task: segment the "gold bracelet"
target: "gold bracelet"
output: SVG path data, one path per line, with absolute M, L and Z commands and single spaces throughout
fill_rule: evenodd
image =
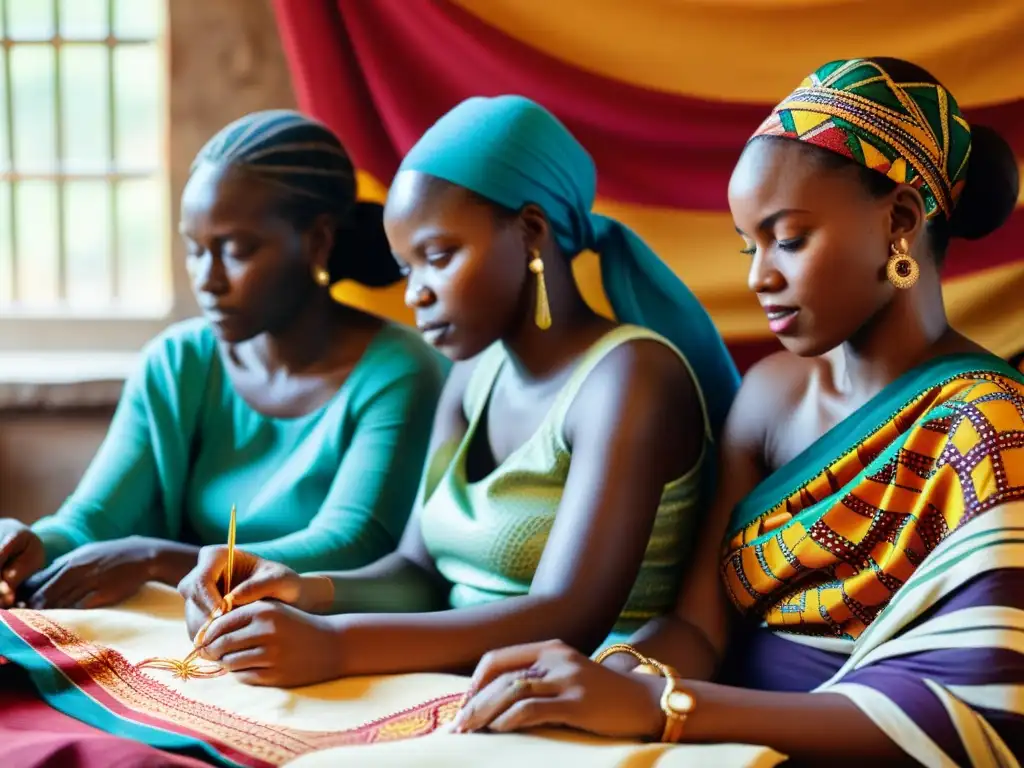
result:
M 695 708 L 695 701 L 692 693 L 682 688 L 680 684 L 678 672 L 672 667 L 650 658 L 650 664 L 659 670 L 665 680 L 665 686 L 659 704 L 666 719 L 661 739 L 662 743 L 678 743 L 682 740 L 685 724 L 689 716 Z
M 609 647 L 595 657 L 595 662 L 600 664 L 604 660 L 615 653 L 625 653 L 637 660 L 639 664 L 631 673 L 661 676 L 665 681 L 664 689 L 659 701 L 660 707 L 665 717 L 665 724 L 661 737 L 662 743 L 677 743 L 681 740 L 686 719 L 694 707 L 693 696 L 680 688 L 678 672 L 672 667 L 652 658 L 646 656 L 629 644 L 617 644 Z M 677 706 L 676 700 L 682 698 L 682 706 Z
M 623 643 L 619 643 L 608 647 L 599 653 L 594 659 L 595 663 L 601 664 L 604 660 L 613 655 L 619 653 L 625 653 L 630 655 L 642 665 L 650 666 L 650 660 L 631 645 Z

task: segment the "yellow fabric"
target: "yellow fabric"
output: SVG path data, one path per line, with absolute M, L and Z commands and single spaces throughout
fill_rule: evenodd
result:
M 564 733 L 533 735 L 473 737 L 437 732 L 430 736 L 409 741 L 330 749 L 311 753 L 283 763 L 304 768 L 356 765 L 365 768 L 380 766 L 512 766 L 560 764 L 617 767 L 685 768 L 710 765 L 740 768 L 765 768 L 781 763 L 782 757 L 768 749 L 748 746 L 670 747 L 610 742 Z M 165 672 L 148 672 L 151 677 L 186 698 L 271 727 L 330 732 L 350 729 L 437 698 L 466 691 L 468 681 L 461 677 L 433 674 L 378 678 L 354 678 L 293 690 L 247 687 L 229 675 L 209 680 L 175 681 Z M 113 649 L 134 664 L 149 656 L 184 657 L 191 648 L 183 624 L 183 604 L 176 592 L 164 586 L 147 585 L 138 595 L 118 608 L 88 611 L 58 610 L 41 613 L 22 611 L 23 619 L 46 619 L 97 647 Z M 252 748 L 252 730 L 247 734 L 239 731 L 240 743 L 231 745 L 243 750 Z M 263 754 L 264 759 L 276 758 L 274 754 Z
M 917 0 L 651 0 L 635 3 L 609 0 L 453 0 L 480 19 L 544 53 L 591 72 L 644 87 L 717 101 L 773 104 L 792 89 L 795 80 L 831 59 L 880 54 L 911 60 L 939 75 L 964 108 L 1024 98 L 1024 49 L 1018 43 L 1024 36 L 1024 4 L 1017 0 L 985 0 L 983 7 L 960 0 L 933 0 L 924 5 Z
M 795 462 L 804 464 L 789 482 L 756 491 L 737 508 L 723 552 L 722 571 L 727 593 L 740 611 L 774 629 L 802 635 L 857 639 L 892 601 L 929 554 L 951 533 L 999 504 L 1024 498 L 1024 384 L 1004 365 L 989 367 L 991 359 L 973 356 L 961 362 L 955 358 L 935 360 L 915 375 L 917 393 L 904 388 L 886 390 L 851 418 L 872 425 L 880 412 L 892 415 L 866 436 L 843 440 L 826 435 Z M 763 505 L 762 497 L 768 498 L 771 487 L 771 507 Z
M 925 11 L 917 0 L 648 0 L 637 3 L 603 0 L 453 0 L 476 17 L 533 48 L 587 71 L 643 87 L 717 102 L 765 104 L 775 104 L 810 70 L 836 58 L 881 54 L 912 60 L 939 76 L 964 109 L 1024 99 L 1024 49 L 1015 43 L 1024 37 L 1024 3 L 1019 0 L 986 0 L 983 11 L 959 0 L 934 0 Z M 667 261 L 700 298 L 727 342 L 771 339 L 763 313 L 745 286 L 748 260 L 736 253 L 740 245 L 723 199 L 721 212 L 693 212 L 599 200 L 594 209 L 632 227 Z M 1019 322 L 1013 309 L 1024 285 L 1024 262 L 946 280 L 945 293 L 953 326 L 1005 357 L 1020 351 Z M 340 300 L 404 323 L 412 321 L 400 286 L 378 291 L 344 283 L 334 290 Z M 596 259 L 584 255 L 574 265 L 588 302 L 607 315 Z M 387 187 L 363 172 L 358 175 L 360 197 L 383 201 Z

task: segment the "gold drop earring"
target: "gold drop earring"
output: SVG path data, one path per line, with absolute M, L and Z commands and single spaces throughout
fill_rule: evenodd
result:
M 891 245 L 891 254 L 886 267 L 887 278 L 892 285 L 899 289 L 908 289 L 916 283 L 919 277 L 919 267 L 915 259 L 910 255 L 908 242 L 905 238 L 901 238 Z
M 318 266 L 313 268 L 312 272 L 314 281 L 319 285 L 325 287 L 330 286 L 330 275 L 327 269 L 321 266 Z
M 535 308 L 535 323 L 540 330 L 548 330 L 551 326 L 552 320 L 544 275 L 544 264 L 538 249 L 532 249 L 530 253 L 532 258 L 528 265 L 530 270 L 536 277 L 537 284 Z

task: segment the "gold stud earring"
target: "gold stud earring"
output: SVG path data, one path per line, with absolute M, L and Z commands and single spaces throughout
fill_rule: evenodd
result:
M 920 273 L 918 264 L 909 253 L 909 246 L 906 239 L 901 238 L 896 242 L 891 244 L 891 254 L 886 267 L 887 278 L 892 285 L 899 289 L 909 289 L 917 282 Z
M 544 265 L 538 249 L 532 249 L 531 254 L 531 260 L 528 265 L 530 270 L 536 277 L 537 282 L 535 310 L 535 323 L 540 330 L 548 330 L 551 326 L 552 320 L 544 276 Z
M 327 269 L 323 267 L 313 267 L 313 278 L 316 283 L 321 286 L 326 287 L 330 285 L 330 275 Z

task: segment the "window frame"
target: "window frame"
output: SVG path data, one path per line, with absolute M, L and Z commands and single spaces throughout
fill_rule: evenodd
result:
M 6 59 L 7 145 L 0 148 L 4 161 L 0 180 L 13 182 L 7 214 L 15 222 L 13 184 L 23 180 L 49 180 L 58 183 L 58 217 L 63 217 L 63 183 L 81 178 L 106 182 L 111 186 L 111 222 L 118 216 L 115 198 L 118 180 L 137 178 L 155 179 L 169 204 L 153 226 L 162 229 L 163 266 L 169 280 L 170 304 L 165 313 L 142 314 L 116 308 L 36 310 L 11 306 L 0 310 L 0 354 L 35 352 L 47 353 L 104 351 L 134 352 L 172 323 L 195 315 L 196 308 L 183 262 L 182 249 L 172 225 L 178 214 L 177 194 L 183 181 L 172 160 L 175 155 L 174 138 L 170 129 L 174 84 L 170 64 L 170 2 L 162 2 L 163 25 L 156 38 L 117 37 L 114 27 L 115 0 L 107 0 L 107 37 L 62 37 L 60 27 L 60 0 L 35 0 L 50 3 L 55 33 L 49 38 L 11 38 L 7 0 L 0 0 L 1 19 L 0 52 Z M 55 133 L 60 149 L 66 118 L 61 112 L 60 47 L 66 44 L 87 44 L 105 45 L 108 52 L 110 109 L 110 165 L 105 172 L 82 174 L 66 172 L 60 163 L 49 173 L 21 172 L 13 165 L 15 137 L 10 49 L 22 45 L 47 45 L 55 49 Z M 160 106 L 160 156 L 154 172 L 117 167 L 114 157 L 114 117 L 116 113 L 113 60 L 117 45 L 156 45 L 161 64 L 164 97 Z M 111 230 L 112 265 L 117 266 L 116 228 Z M 61 242 L 59 270 L 62 274 L 66 268 L 67 251 Z M 17 237 L 13 234 L 0 233 L 0 237 Z M 15 252 L 12 268 L 18 259 Z

